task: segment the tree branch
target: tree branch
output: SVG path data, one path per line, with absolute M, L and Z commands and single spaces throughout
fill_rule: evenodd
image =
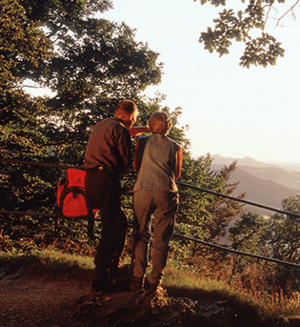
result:
M 299 2 L 300 0 L 297 0 L 295 4 L 294 2 L 294 5 L 290 7 L 290 9 L 285 12 L 277 21 L 276 27 L 277 26 L 279 26 L 279 22 L 290 12 L 292 13 L 292 17 L 295 19 L 296 18 L 294 13 L 294 9 Z
M 26 88 L 24 87 L 29 88 L 33 88 L 37 89 L 41 87 L 39 86 L 26 85 L 22 85 L 22 88 Z

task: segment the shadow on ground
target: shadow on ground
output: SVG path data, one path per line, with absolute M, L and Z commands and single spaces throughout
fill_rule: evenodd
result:
M 13 261 L 0 261 L 0 305 L 1 309 L 0 322 L 1 327 L 12 326 L 19 327 L 36 326 L 51 327 L 55 326 L 66 327 L 112 327 L 116 326 L 127 327 L 183 326 L 228 327 L 271 327 L 280 326 L 293 327 L 300 326 L 300 319 L 296 318 L 287 321 L 266 316 L 259 312 L 257 308 L 246 303 L 238 302 L 233 299 L 218 292 L 169 287 L 162 293 L 155 296 L 145 292 L 132 293 L 124 292 L 105 294 L 91 292 L 90 284 L 92 271 L 75 266 L 71 267 L 61 264 L 54 265 L 38 258 L 20 258 Z

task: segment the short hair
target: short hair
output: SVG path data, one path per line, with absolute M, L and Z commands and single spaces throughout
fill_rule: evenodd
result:
M 137 108 L 136 104 L 131 100 L 126 99 L 117 104 L 116 110 L 119 110 L 123 112 L 124 113 L 128 113 L 126 114 L 131 115 Z
M 150 131 L 154 134 L 156 134 L 167 135 L 172 126 L 172 123 L 170 117 L 165 112 L 161 111 L 157 111 L 155 112 L 154 112 L 148 122 L 148 124 Z

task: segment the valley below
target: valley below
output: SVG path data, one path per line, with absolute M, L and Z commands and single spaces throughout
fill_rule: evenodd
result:
M 281 209 L 281 204 L 282 200 L 300 193 L 300 163 L 291 165 L 285 164 L 280 165 L 276 164 L 259 162 L 251 158 L 238 159 L 230 158 L 225 158 L 218 155 L 213 155 L 214 160 L 211 167 L 214 171 L 220 169 L 222 166 L 231 164 L 233 161 L 237 160 L 238 168 L 232 175 L 230 182 L 239 182 L 239 184 L 235 190 L 233 195 L 236 196 L 243 192 L 247 192 L 246 200 L 278 209 Z M 269 215 L 274 213 L 274 212 L 250 205 L 245 205 L 244 209 L 263 215 Z

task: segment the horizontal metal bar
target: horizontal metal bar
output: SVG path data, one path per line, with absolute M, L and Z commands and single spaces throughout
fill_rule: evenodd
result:
M 204 192 L 215 195 L 216 196 L 227 198 L 235 201 L 254 206 L 262 208 L 268 210 L 276 212 L 287 215 L 290 215 L 295 217 L 300 218 L 300 214 L 293 213 L 261 204 L 247 200 L 238 198 L 220 193 L 209 190 L 178 181 L 176 181 L 177 184 L 186 187 L 203 192 Z M 53 167 L 60 168 L 76 168 L 83 169 L 83 166 L 76 166 L 52 164 L 48 164 L 33 162 L 24 161 L 12 159 L 6 159 L 0 158 L 0 161 L 5 161 L 18 163 L 32 165 L 36 165 Z M 136 171 L 134 170 L 130 170 L 131 173 L 136 173 Z
M 36 216 L 47 217 L 56 218 L 57 216 L 56 214 L 42 213 L 29 212 L 23 211 L 4 210 L 0 210 L 0 213 L 8 214 L 23 215 Z
M 188 184 L 178 181 L 177 180 L 177 184 L 182 186 L 186 187 L 199 191 L 204 192 L 215 195 L 216 196 L 227 198 L 232 200 L 244 203 L 250 205 L 258 207 L 272 211 L 287 215 L 290 215 L 295 217 L 300 218 L 300 214 L 288 212 L 283 210 L 271 207 L 261 204 L 243 199 L 238 198 L 209 190 L 202 188 L 198 187 Z
M 286 265 L 293 267 L 300 268 L 300 265 L 280 260 L 272 258 L 252 254 L 245 252 L 232 249 L 222 246 L 211 243 L 194 238 L 182 235 L 182 234 L 177 233 L 173 233 L 173 235 L 180 238 L 198 243 L 200 243 L 207 246 L 217 248 L 217 249 L 237 254 L 251 257 L 267 261 L 275 262 L 276 263 Z
M 6 159 L 0 158 L 0 161 L 4 161 L 16 163 L 31 165 L 44 166 L 58 168 L 66 168 L 64 169 L 70 168 L 74 168 L 83 169 L 83 166 L 76 166 L 66 165 L 52 164 L 42 163 L 26 161 L 11 159 Z
M 300 214 L 293 213 L 261 204 L 243 199 L 238 198 L 220 193 L 209 190 L 192 185 L 178 181 L 176 181 L 177 184 L 192 189 L 199 191 L 208 193 L 217 196 L 229 199 L 246 204 L 253 206 L 259 207 L 267 210 L 276 212 L 287 215 L 293 216 L 297 218 L 300 218 Z M 18 163 L 32 165 L 36 165 L 53 167 L 60 168 L 74 168 L 83 169 L 83 166 L 71 166 L 65 165 L 45 164 L 41 163 L 24 161 L 12 159 L 6 159 L 0 158 L 0 161 L 5 161 Z M 136 171 L 134 170 L 130 170 L 131 173 L 136 173 Z
M 204 241 L 194 238 L 183 235 L 179 233 L 173 232 L 173 236 L 181 238 L 187 240 L 202 244 L 206 246 L 213 247 L 217 249 L 237 254 L 251 257 L 256 258 L 262 260 L 273 262 L 280 264 L 286 265 L 295 268 L 300 268 L 300 265 L 272 258 L 252 254 L 245 252 L 232 249 L 222 246 Z M 1 212 L 6 214 L 27 215 L 38 216 L 45 217 L 58 218 L 58 216 L 54 214 L 40 213 L 28 212 L 16 211 L 2 210 Z M 133 225 L 133 221 L 129 219 L 128 224 L 128 225 L 132 227 Z

